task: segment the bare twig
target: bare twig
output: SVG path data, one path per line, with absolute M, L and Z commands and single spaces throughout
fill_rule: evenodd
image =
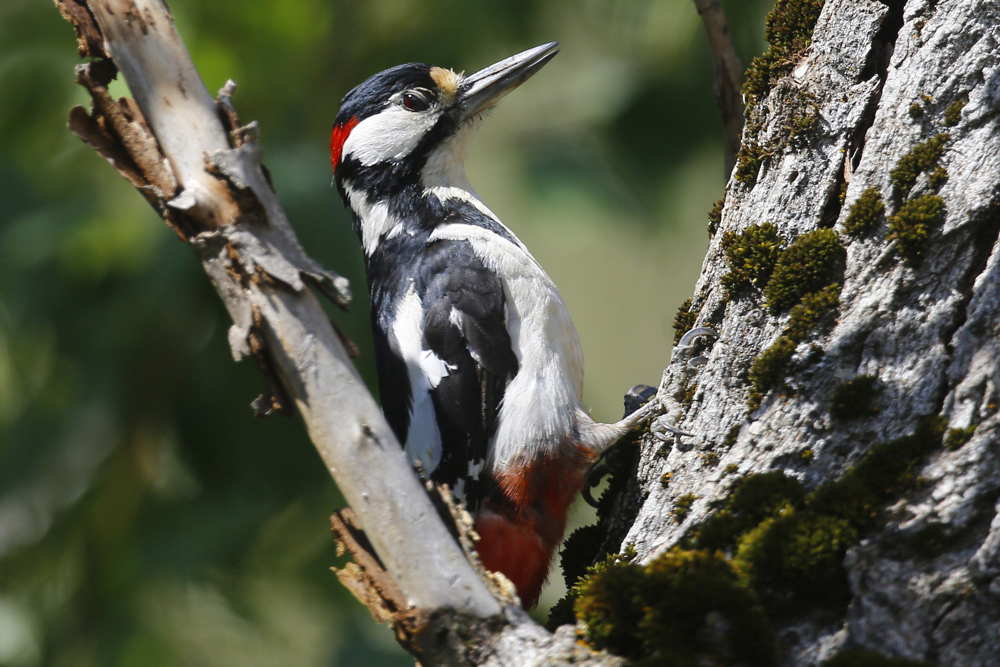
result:
M 735 157 L 739 148 L 743 125 L 743 113 L 744 105 L 741 91 L 744 70 L 733 46 L 728 23 L 723 8 L 718 0 L 693 0 L 696 8 L 704 23 L 715 67 L 715 75 L 713 87 L 722 118 L 725 136 L 725 162 L 726 176 L 730 174 L 735 164 Z

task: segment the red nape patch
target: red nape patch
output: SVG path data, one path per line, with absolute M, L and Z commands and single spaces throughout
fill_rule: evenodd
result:
M 341 157 L 343 146 L 351 132 L 359 122 L 356 117 L 353 117 L 342 125 L 335 125 L 332 132 L 331 141 L 331 160 L 333 171 L 336 173 Z

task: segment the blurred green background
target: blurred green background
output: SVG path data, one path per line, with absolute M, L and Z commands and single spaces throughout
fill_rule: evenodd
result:
M 76 56 L 72 29 L 45 0 L 3 0 L 0 9 L 0 665 L 104 666 L 408 665 L 413 663 L 339 585 L 327 567 L 337 562 L 326 518 L 342 501 L 295 418 L 253 418 L 248 404 L 264 387 L 252 363 L 233 364 L 226 341 L 227 317 L 192 255 L 112 169 L 65 129 L 69 107 L 89 101 L 72 80 Z M 366 296 L 358 244 L 330 180 L 328 134 L 342 94 L 377 70 L 416 59 L 468 71 L 547 40 L 560 40 L 562 54 L 496 110 L 480 133 L 468 165 L 470 178 L 491 208 L 521 237 L 560 287 L 576 321 L 588 361 L 586 400 L 601 421 L 620 417 L 622 394 L 636 382 L 655 384 L 669 356 L 673 311 L 690 294 L 706 247 L 705 214 L 724 189 L 721 128 L 711 91 L 711 63 L 699 20 L 690 0 L 496 0 L 474 3 L 451 0 L 260 0 L 224 1 L 170 0 L 178 26 L 210 91 L 235 78 L 240 116 L 260 121 L 266 163 L 301 241 L 314 257 L 351 278 L 357 298 L 350 314 L 333 314 L 362 349 L 359 368 L 374 387 Z M 763 18 L 772 0 L 725 1 L 743 63 L 762 50 Z M 539 612 L 561 594 L 556 574 Z

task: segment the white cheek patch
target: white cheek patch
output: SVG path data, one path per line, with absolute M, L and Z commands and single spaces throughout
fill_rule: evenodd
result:
M 383 111 L 360 122 L 351 132 L 342 149 L 342 159 L 351 158 L 358 160 L 363 166 L 372 166 L 381 162 L 401 160 L 412 152 L 426 133 L 434 126 L 440 113 L 429 112 L 415 113 L 393 104 Z

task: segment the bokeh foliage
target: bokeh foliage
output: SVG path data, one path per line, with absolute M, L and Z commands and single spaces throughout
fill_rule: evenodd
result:
M 65 129 L 69 106 L 88 102 L 71 77 L 76 58 L 71 28 L 43 0 L 4 0 L 0 5 L 0 445 L 0 665 L 412 665 L 326 569 L 336 561 L 325 517 L 342 502 L 295 418 L 252 419 L 248 404 L 264 387 L 252 363 L 232 364 L 226 342 L 227 317 L 193 258 L 125 181 Z M 638 382 L 655 383 L 668 358 L 673 310 L 690 292 L 705 246 L 705 213 L 723 190 L 721 129 L 711 93 L 711 66 L 700 24 L 690 1 L 509 0 L 471 3 L 454 0 L 244 0 L 238 3 L 171 0 L 171 10 L 210 91 L 232 78 L 239 82 L 236 103 L 244 119 L 260 121 L 265 158 L 288 213 L 309 253 L 351 278 L 357 298 L 350 315 L 332 314 L 363 351 L 357 364 L 372 387 L 373 368 L 361 258 L 346 215 L 329 185 L 328 132 L 341 95 L 367 75 L 400 62 L 421 60 L 470 71 L 524 48 L 557 38 L 564 50 L 538 77 L 508 99 L 485 125 L 469 162 L 470 177 L 491 207 L 520 235 L 563 290 L 588 355 L 587 399 L 598 419 L 616 419 L 624 390 Z M 770 0 L 725 2 L 744 63 L 761 51 L 762 20 Z M 111 93 L 128 93 L 118 81 Z

